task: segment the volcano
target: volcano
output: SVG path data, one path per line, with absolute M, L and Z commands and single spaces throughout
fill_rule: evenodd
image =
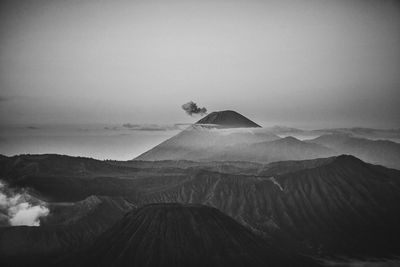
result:
M 337 155 L 338 154 L 321 145 L 304 142 L 292 137 L 281 138 L 267 130 L 245 117 L 234 111 L 228 110 L 226 111 L 213 112 L 185 130 L 135 158 L 135 160 L 149 161 L 170 160 L 215 161 L 246 161 L 261 162 L 265 163 L 269 162 L 287 160 L 300 160 Z
M 163 160 L 179 160 L 183 159 L 196 161 L 209 159 L 211 156 L 223 154 L 227 147 L 239 144 L 250 144 L 258 142 L 263 142 L 277 140 L 279 137 L 266 131 L 253 121 L 234 111 L 226 110 L 211 113 L 183 131 L 146 152 L 138 156 L 135 160 L 144 160 L 148 161 Z
M 197 122 L 196 124 L 206 124 L 215 125 L 215 127 L 220 128 L 258 128 L 262 127 L 244 116 L 234 111 L 230 110 L 224 110 L 226 111 L 221 111 L 213 112 L 208 115 Z
M 283 251 L 267 244 L 263 239 L 257 236 L 249 230 L 215 208 L 199 205 L 184 205 L 176 203 L 164 203 L 160 204 L 150 204 L 129 213 L 109 230 L 101 236 L 88 251 L 83 253 L 83 261 L 79 255 L 77 266 L 165 266 L 275 266 L 314 266 L 313 262 L 300 256 L 289 255 Z

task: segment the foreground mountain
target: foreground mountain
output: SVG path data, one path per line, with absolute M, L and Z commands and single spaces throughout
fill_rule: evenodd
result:
M 400 169 L 400 144 L 395 142 L 384 140 L 371 140 L 363 138 L 354 137 L 350 135 L 342 134 L 327 134 L 314 139 L 309 140 L 309 142 L 325 146 L 341 154 L 350 154 L 370 163 L 383 165 L 388 167 Z
M 100 237 L 89 250 L 75 256 L 68 264 L 72 262 L 81 266 L 141 266 L 145 267 L 156 266 L 211 266 L 316 266 L 311 260 L 286 253 L 278 248 L 269 246 L 266 242 L 228 216 L 214 208 L 197 205 L 184 205 L 173 203 L 171 204 L 158 204 L 148 205 L 129 213 L 109 230 Z

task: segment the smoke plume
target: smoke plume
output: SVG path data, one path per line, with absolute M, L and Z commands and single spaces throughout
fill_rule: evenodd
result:
M 205 107 L 201 108 L 198 107 L 197 104 L 192 101 L 191 101 L 187 103 L 183 105 L 182 104 L 182 108 L 188 115 L 193 116 L 193 114 L 198 114 L 203 115 L 207 113 L 207 109 Z
M 25 190 L 20 191 L 18 192 L 10 188 L 4 183 L 0 181 L 0 225 L 9 225 L 14 226 L 19 225 L 36 226 L 40 226 L 40 218 L 49 215 L 49 210 L 46 206 L 46 204 L 38 199 L 33 197 Z

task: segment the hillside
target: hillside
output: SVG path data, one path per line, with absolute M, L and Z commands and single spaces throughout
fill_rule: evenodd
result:
M 301 160 L 333 156 L 338 154 L 328 148 L 318 144 L 304 142 L 292 137 L 281 138 L 264 132 L 258 136 L 250 133 L 240 135 L 231 133 L 225 134 L 216 130 L 210 130 L 204 129 L 200 130 L 192 129 L 183 132 L 139 156 L 135 160 L 179 160 L 210 161 L 249 161 L 265 163 L 288 160 Z
M 191 160 L 193 161 L 206 160 L 216 154 L 224 153 L 229 147 L 240 144 L 249 144 L 270 141 L 279 139 L 279 137 L 275 135 L 257 128 L 219 129 L 209 128 L 201 126 L 192 126 L 137 157 L 135 160 L 153 161 L 170 160 Z
M 278 248 L 269 246 L 266 242 L 228 216 L 214 208 L 198 205 L 185 205 L 174 203 L 168 204 L 156 204 L 148 205 L 129 213 L 109 230 L 100 237 L 89 250 L 77 255 L 75 260 L 82 266 L 141 266 L 145 267 L 156 266 L 200 266 L 295 266 L 315 266 L 311 260 L 288 254 Z
M 294 164 L 293 170 L 281 174 L 271 171 L 268 176 L 249 176 L 215 173 L 204 170 L 192 174 L 186 181 L 164 191 L 150 192 L 141 198 L 142 203 L 166 202 L 199 203 L 215 207 L 257 232 L 284 238 L 288 234 L 299 242 L 300 246 L 309 248 L 315 253 L 323 255 L 327 254 L 370 255 L 387 255 L 400 250 L 396 240 L 400 233 L 397 226 L 400 222 L 398 213 L 400 200 L 400 172 L 365 163 L 351 156 L 340 156 L 323 161 L 319 160 L 317 164 Z M 282 169 L 275 164 L 274 168 L 278 171 Z M 283 161 L 283 166 L 288 165 Z
M 229 146 L 223 151 L 214 153 L 206 158 L 206 160 L 213 161 L 250 161 L 254 162 L 267 163 L 279 161 L 294 160 L 303 160 L 327 157 L 337 155 L 337 153 L 324 146 L 317 144 L 304 142 L 290 136 L 281 139 L 270 141 L 258 142 L 250 144 L 240 144 Z

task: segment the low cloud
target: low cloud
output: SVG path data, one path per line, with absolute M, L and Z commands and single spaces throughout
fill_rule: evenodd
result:
M 0 224 L 7 225 L 15 226 L 19 225 L 36 226 L 40 226 L 40 218 L 49 215 L 49 210 L 45 203 L 32 196 L 25 190 L 17 191 L 8 187 L 5 183 L 0 181 Z
M 111 127 L 107 126 L 103 128 L 106 130 L 111 130 L 116 131 L 120 129 L 116 126 L 109 126 Z
M 10 222 L 11 225 L 20 225 L 39 226 L 40 222 L 39 218 L 42 217 L 46 216 L 50 213 L 47 207 L 39 205 L 33 207 L 30 203 L 24 202 L 10 208 L 9 211 L 9 215 L 11 215 Z

